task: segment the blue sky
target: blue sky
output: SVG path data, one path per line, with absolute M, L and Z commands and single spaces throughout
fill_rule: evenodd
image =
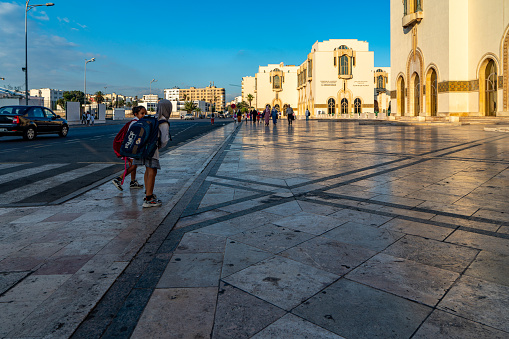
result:
M 98 90 L 138 96 L 148 93 L 151 79 L 158 79 L 152 86 L 152 92 L 162 94 L 163 89 L 177 86 L 181 88 L 206 86 L 212 81 L 219 87 L 226 87 L 227 101 L 241 93 L 240 86 L 242 77 L 255 75 L 259 65 L 280 63 L 300 65 L 305 59 L 315 41 L 346 38 L 368 41 L 375 54 L 375 66 L 390 66 L 390 53 L 389 0 L 347 1 L 342 0 L 310 2 L 261 0 L 255 2 L 223 1 L 201 1 L 176 3 L 162 0 L 142 1 L 50 0 L 55 2 L 55 6 L 34 8 L 29 13 L 29 88 L 47 87 L 65 90 L 83 90 L 85 58 L 96 57 L 96 62 L 87 64 L 87 92 L 92 93 Z M 0 1 L 0 77 L 7 78 L 0 85 L 24 86 L 24 23 L 25 1 Z M 40 4 L 44 2 L 31 0 L 30 4 Z

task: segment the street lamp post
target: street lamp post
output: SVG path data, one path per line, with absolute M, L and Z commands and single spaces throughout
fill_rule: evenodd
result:
M 157 82 L 157 80 L 153 79 L 152 79 L 150 83 L 150 94 L 152 94 L 151 91 L 151 85 L 153 82 Z
M 27 52 L 27 14 L 29 10 L 35 7 L 46 6 L 54 6 L 54 3 L 48 3 L 44 4 L 32 5 L 29 4 L 30 0 L 26 0 L 25 21 L 25 66 L 23 70 L 25 73 L 25 87 L 26 105 L 28 106 L 29 95 L 28 92 L 28 64 L 27 59 L 28 61 Z
M 84 81 L 84 105 L 86 105 L 86 67 L 87 63 L 92 62 L 96 61 L 95 60 L 95 58 L 91 58 L 90 60 L 86 60 L 85 58 L 85 64 Z

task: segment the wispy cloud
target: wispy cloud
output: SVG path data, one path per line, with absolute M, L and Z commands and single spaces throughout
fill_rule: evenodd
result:
M 86 25 L 83 25 L 79 23 L 77 23 L 78 26 L 84 29 L 88 28 L 87 27 Z
M 49 21 L 50 19 L 46 12 L 44 11 L 32 11 L 34 12 L 30 12 L 30 16 L 34 19 L 42 21 Z

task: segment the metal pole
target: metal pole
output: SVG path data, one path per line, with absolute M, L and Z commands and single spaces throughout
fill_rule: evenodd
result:
M 29 8 L 28 10 L 29 0 L 26 1 L 25 20 L 25 90 L 26 99 L 25 101 L 27 107 L 28 105 L 28 80 L 27 55 L 27 15 Z
M 85 63 L 84 80 L 84 108 L 86 104 L 86 67 L 88 62 L 85 58 L 86 62 Z

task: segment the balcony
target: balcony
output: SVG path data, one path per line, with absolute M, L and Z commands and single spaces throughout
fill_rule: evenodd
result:
M 419 12 L 410 13 L 403 17 L 402 22 L 402 26 L 406 28 L 410 26 L 412 26 L 420 22 L 424 17 L 424 13 L 423 11 L 419 11 Z

